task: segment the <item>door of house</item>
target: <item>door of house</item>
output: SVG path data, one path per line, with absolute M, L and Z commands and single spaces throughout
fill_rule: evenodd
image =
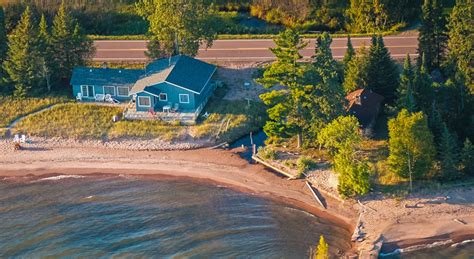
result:
M 83 97 L 93 98 L 95 97 L 94 90 L 94 86 L 90 85 L 82 85 L 82 89 L 81 89 Z

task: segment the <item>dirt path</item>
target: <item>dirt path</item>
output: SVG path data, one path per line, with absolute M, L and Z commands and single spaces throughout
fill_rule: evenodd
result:
M 11 134 L 11 129 L 17 125 L 20 121 L 30 116 L 32 116 L 40 113 L 51 109 L 58 104 L 53 104 L 37 111 L 24 115 L 16 119 L 7 126 L 8 127 L 3 128 L 3 130 L 6 130 L 5 135 L 7 137 L 9 137 Z

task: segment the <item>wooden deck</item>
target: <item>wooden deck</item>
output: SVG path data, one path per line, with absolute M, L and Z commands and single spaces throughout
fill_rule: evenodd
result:
M 134 104 L 126 107 L 123 113 L 125 119 L 130 120 L 159 120 L 169 122 L 173 122 L 178 121 L 183 124 L 188 125 L 195 124 L 198 116 L 199 115 L 195 113 L 179 112 L 156 112 L 152 113 L 148 112 L 136 111 Z

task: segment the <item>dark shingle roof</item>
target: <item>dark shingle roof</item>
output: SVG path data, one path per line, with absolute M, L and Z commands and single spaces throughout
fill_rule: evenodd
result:
M 200 93 L 216 70 L 216 66 L 184 55 L 173 56 L 171 59 L 166 58 L 155 61 L 146 67 L 146 71 L 147 77 L 153 77 L 153 74 L 162 74 L 165 78 L 156 77 L 156 80 L 148 80 L 148 86 L 166 81 L 171 84 L 184 88 L 193 92 Z
M 348 101 L 347 111 L 352 115 L 358 118 L 359 122 L 365 127 L 369 126 L 372 121 L 376 118 L 379 112 L 380 106 L 384 99 L 384 97 L 370 90 L 366 89 L 359 89 L 347 94 L 346 98 Z
M 109 85 L 113 86 L 120 85 L 132 85 L 144 74 L 144 70 L 126 69 L 97 68 L 79 67 L 74 68 L 70 83 L 72 85 Z

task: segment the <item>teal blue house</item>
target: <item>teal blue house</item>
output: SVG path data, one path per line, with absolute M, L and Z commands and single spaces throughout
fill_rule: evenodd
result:
M 199 113 L 206 104 L 216 85 L 212 81 L 217 66 L 183 55 L 178 55 L 170 58 L 159 59 L 147 65 L 144 70 L 99 68 L 90 68 L 82 67 L 74 69 L 71 81 L 74 96 L 81 101 L 91 101 L 133 102 L 137 112 L 147 112 L 151 113 L 160 112 Z

